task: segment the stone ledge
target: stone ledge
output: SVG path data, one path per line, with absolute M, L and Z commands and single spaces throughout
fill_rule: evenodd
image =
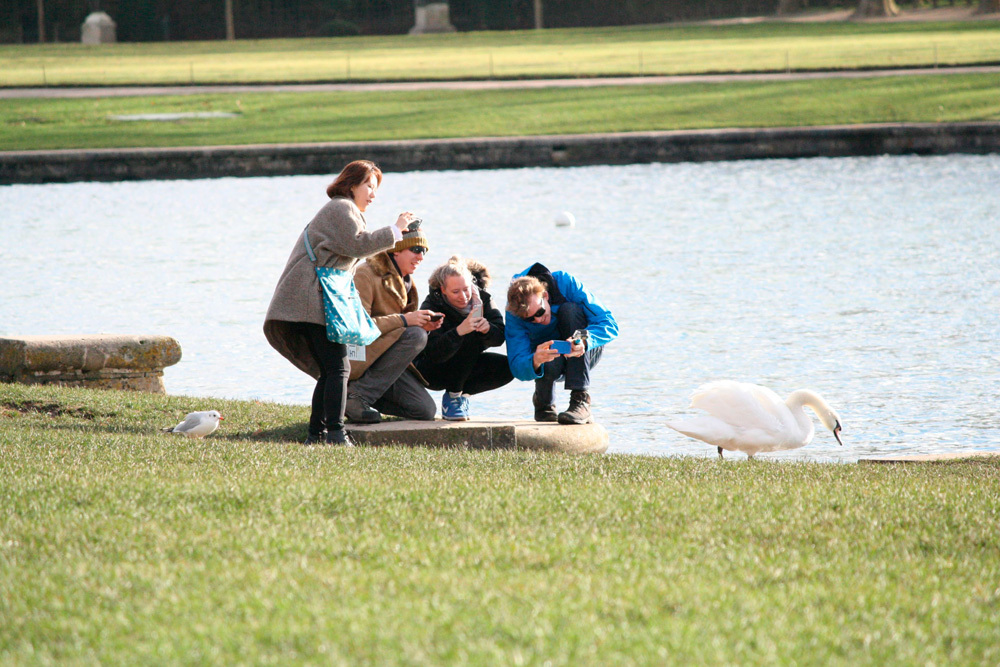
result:
M 29 336 L 0 338 L 0 381 L 30 384 L 48 384 L 165 393 L 162 377 L 164 368 L 179 362 L 182 354 L 179 343 L 173 338 L 164 336 L 92 335 L 69 336 Z
M 463 422 L 436 420 L 432 422 L 403 420 L 382 422 L 378 424 L 347 424 L 347 429 L 353 439 L 359 444 L 374 446 L 396 445 L 442 447 L 462 447 L 476 449 L 523 449 L 581 454 L 604 453 L 610 444 L 607 430 L 599 424 L 572 426 L 530 421 L 508 421 L 474 420 Z
M 992 121 L 950 123 L 895 123 L 831 126 L 663 131 L 567 135 L 295 144 L 119 149 L 78 149 L 0 152 L 0 184 L 172 179 L 329 174 L 332 165 L 342 165 L 362 155 L 379 163 L 384 171 L 483 169 L 690 162 L 754 159 L 897 155 L 987 154 L 1000 151 L 1000 123 Z

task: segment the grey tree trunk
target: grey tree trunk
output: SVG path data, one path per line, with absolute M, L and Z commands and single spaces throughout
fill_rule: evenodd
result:
M 534 0 L 534 27 L 539 30 L 543 28 L 543 4 L 542 0 Z
M 1000 12 L 1000 0 L 980 0 L 979 4 L 975 12 L 977 14 L 983 14 L 996 13 Z
M 850 18 L 868 18 L 896 16 L 900 13 L 899 9 L 894 0 L 860 0 L 857 8 Z
M 226 34 L 226 38 L 229 42 L 235 40 L 235 35 L 233 15 L 233 7 L 232 0 L 225 0 L 225 12 Z

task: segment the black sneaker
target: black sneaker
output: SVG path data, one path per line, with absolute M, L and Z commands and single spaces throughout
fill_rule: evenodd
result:
M 578 390 L 573 390 L 571 393 L 569 406 L 567 410 L 558 414 L 557 420 L 560 424 L 577 425 L 592 423 L 592 418 L 590 408 L 591 400 L 588 391 Z
M 381 415 L 379 411 L 369 405 L 361 398 L 354 395 L 350 395 L 347 400 L 345 414 L 352 422 L 366 424 L 381 423 Z
M 536 392 L 532 398 L 534 409 L 534 420 L 538 422 L 556 422 L 558 418 L 556 408 L 554 404 L 548 404 L 540 403 Z
M 326 432 L 326 444 L 335 446 L 354 447 L 355 445 L 344 428 Z

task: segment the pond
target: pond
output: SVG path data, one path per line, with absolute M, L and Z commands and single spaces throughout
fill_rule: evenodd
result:
M 820 426 L 811 446 L 766 457 L 785 460 L 853 461 L 862 456 L 1000 450 L 1000 156 L 845 158 L 511 170 L 389 173 L 367 217 L 373 226 L 389 224 L 401 209 L 413 209 L 426 220 L 431 250 L 416 276 L 422 297 L 431 268 L 458 252 L 489 265 L 501 305 L 509 277 L 535 261 L 573 272 L 614 311 L 622 330 L 594 372 L 594 414 L 609 431 L 613 453 L 714 456 L 715 449 L 666 429 L 665 419 L 696 413 L 688 408 L 690 393 L 705 381 L 731 379 L 765 384 L 783 396 L 803 386 L 819 391 L 842 416 L 844 447 Z M 0 187 L 0 335 L 99 333 L 165 334 L 181 341 L 183 361 L 165 372 L 169 393 L 307 404 L 313 383 L 267 346 L 260 329 L 272 290 L 300 230 L 324 202 L 328 177 L 302 177 L 10 186 Z M 474 417 L 530 418 L 531 383 L 517 383 L 471 400 Z M 557 227 L 554 220 L 563 210 L 575 214 L 575 228 Z

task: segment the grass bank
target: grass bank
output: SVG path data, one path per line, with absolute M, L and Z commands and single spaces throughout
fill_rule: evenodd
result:
M 269 93 L 93 99 L 10 99 L 0 106 L 0 150 L 184 146 L 300 142 L 350 141 L 642 131 L 734 127 L 770 127 L 883 122 L 938 122 L 1000 119 L 997 75 L 977 74 L 864 79 L 525 90 L 391 92 L 377 93 Z M 159 122 L 113 120 L 114 115 L 191 112 L 220 111 L 239 113 L 238 117 Z
M 874 466 L 611 456 L 573 457 L 510 451 L 304 448 L 295 441 L 303 435 L 307 408 L 219 400 L 0 385 L 0 662 L 442 664 L 992 664 L 1000 660 L 996 629 L 1000 621 L 999 461 L 995 459 L 922 466 Z M 224 427 L 204 442 L 156 434 L 193 408 L 222 410 Z
M 1000 21 L 974 21 L 941 23 L 788 23 L 768 22 L 743 25 L 667 25 L 533 31 L 458 33 L 447 35 L 395 36 L 281 40 L 256 40 L 97 45 L 68 44 L 0 45 L 0 86 L 250 83 L 254 82 L 412 80 L 637 75 L 745 71 L 770 71 L 949 65 L 1000 62 Z

